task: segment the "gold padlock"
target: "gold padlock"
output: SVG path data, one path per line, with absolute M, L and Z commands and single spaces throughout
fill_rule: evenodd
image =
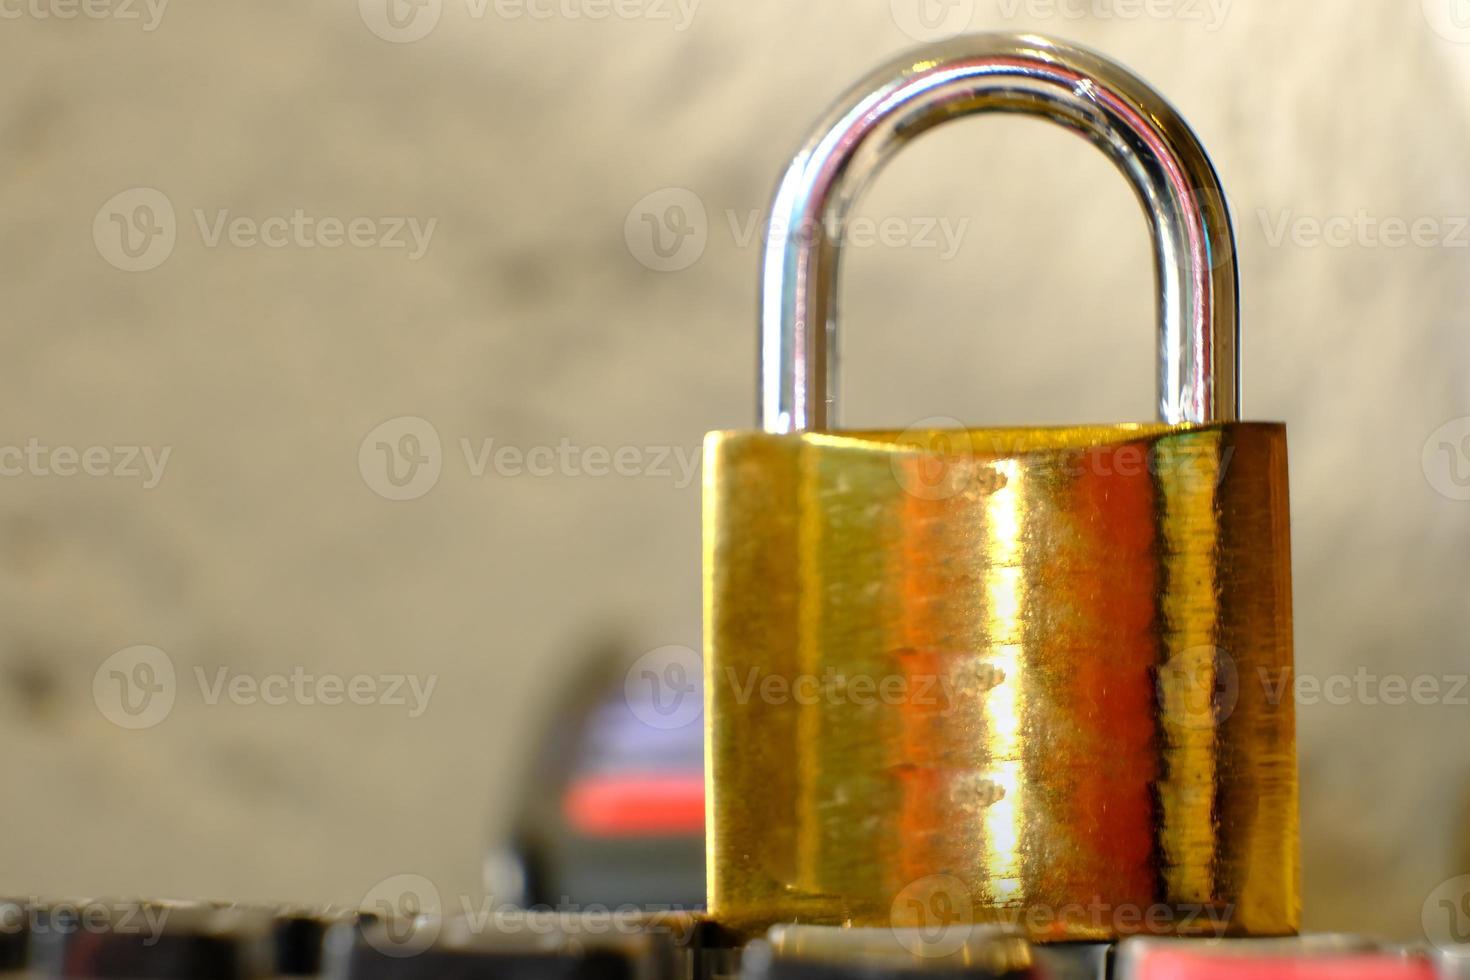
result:
M 964 923 L 1007 923 L 1042 941 L 1104 940 L 1135 933 L 1249 936 L 1292 935 L 1300 917 L 1286 440 L 1282 424 L 1238 422 L 1236 271 L 1233 232 L 1214 168 L 1190 128 L 1158 94 L 1123 68 L 1088 51 L 1033 36 L 978 35 L 924 48 L 874 73 L 824 120 L 778 187 L 763 264 L 761 432 L 711 433 L 706 442 L 704 556 L 709 914 L 747 935 L 777 923 L 925 928 Z M 1054 428 L 850 432 L 833 428 L 838 250 L 850 206 L 884 161 L 907 140 L 949 118 L 995 110 L 1040 114 L 1088 136 L 1129 177 L 1151 222 L 1159 290 L 1159 422 Z

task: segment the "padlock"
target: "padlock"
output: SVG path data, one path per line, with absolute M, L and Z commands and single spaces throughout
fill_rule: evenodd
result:
M 748 936 L 777 923 L 930 929 L 967 923 L 1012 925 L 1038 941 L 1101 941 L 1132 934 L 1262 936 L 1294 935 L 1299 923 L 1299 860 L 1286 439 L 1283 424 L 1238 422 L 1236 270 L 1233 231 L 1215 170 L 1191 129 L 1157 93 L 1125 69 L 1093 53 L 1037 36 L 976 35 L 922 48 L 875 72 L 822 122 L 778 186 L 763 264 L 760 431 L 713 433 L 706 439 L 704 566 L 709 914 Z M 996 110 L 1041 115 L 1089 137 L 1129 178 L 1151 223 L 1158 285 L 1159 422 L 1053 428 L 837 431 L 834 411 L 837 274 L 842 232 L 855 198 L 904 142 L 949 118 Z

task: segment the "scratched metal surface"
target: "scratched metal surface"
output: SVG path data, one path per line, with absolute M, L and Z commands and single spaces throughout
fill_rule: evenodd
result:
M 1162 427 L 782 436 L 729 432 L 710 439 L 705 530 L 711 910 L 721 921 L 755 932 L 781 922 L 934 928 L 949 920 L 1011 923 L 1044 940 L 1097 940 L 1140 931 L 1243 935 L 1288 935 L 1300 922 L 1294 703 L 1271 695 L 1263 677 L 1290 685 L 1292 631 L 1286 443 L 1282 426 L 1244 424 L 1174 430 Z

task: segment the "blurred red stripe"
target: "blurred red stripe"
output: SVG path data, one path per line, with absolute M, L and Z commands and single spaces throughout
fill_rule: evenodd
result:
M 564 816 L 574 829 L 588 836 L 617 837 L 669 835 L 699 835 L 704 833 L 704 784 L 702 775 L 631 775 L 612 777 L 586 777 L 572 783 L 564 799 Z
M 1372 955 L 1292 958 L 1284 957 L 1259 958 L 1239 956 L 1215 956 L 1171 950 L 1151 953 L 1137 967 L 1133 980 L 1434 980 L 1435 972 L 1431 964 L 1424 960 Z

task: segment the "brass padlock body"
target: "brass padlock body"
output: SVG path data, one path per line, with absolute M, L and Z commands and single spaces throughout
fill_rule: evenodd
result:
M 929 927 L 949 921 L 1010 922 L 1040 940 L 1094 940 L 1147 931 L 1188 935 L 1285 935 L 1299 927 L 1299 878 L 1287 464 L 1284 426 L 1259 423 L 823 434 L 715 433 L 706 442 L 704 553 L 710 914 L 725 925 L 751 933 L 778 922 Z

